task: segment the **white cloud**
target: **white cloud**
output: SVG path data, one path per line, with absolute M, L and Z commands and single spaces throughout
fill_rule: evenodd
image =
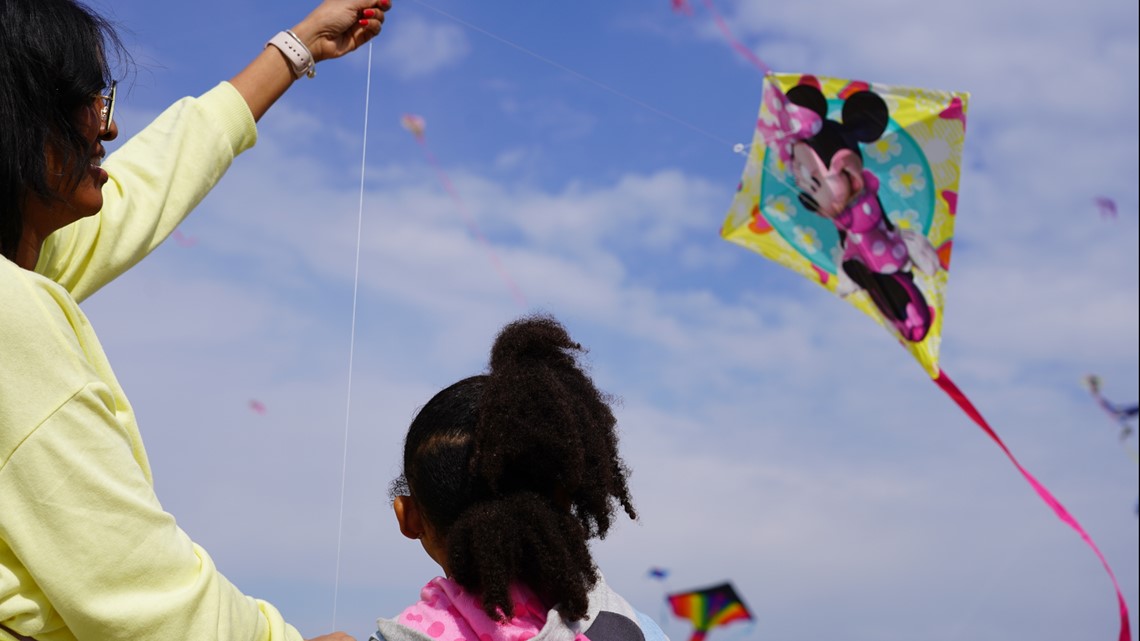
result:
M 416 15 L 400 16 L 397 23 L 394 17 L 391 24 L 386 26 L 384 36 L 380 41 L 378 55 L 384 68 L 397 76 L 407 79 L 426 76 L 457 63 L 469 54 L 471 49 L 465 31 L 453 24 L 430 22 Z

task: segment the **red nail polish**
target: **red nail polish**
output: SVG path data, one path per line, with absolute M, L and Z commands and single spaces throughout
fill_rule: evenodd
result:
M 369 24 L 369 20 L 363 19 L 359 20 L 359 25 L 364 26 L 368 26 Z
M 370 18 L 374 17 L 375 11 L 372 9 L 367 9 L 363 11 L 363 13 L 364 17 L 369 18 Z

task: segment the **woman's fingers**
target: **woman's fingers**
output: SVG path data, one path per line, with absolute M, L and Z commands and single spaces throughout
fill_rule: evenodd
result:
M 386 12 L 390 10 L 392 6 L 390 0 L 384 0 L 375 5 L 364 9 L 360 11 L 360 24 L 376 22 L 383 23 Z
M 358 22 L 358 26 L 367 27 L 372 27 L 377 34 L 384 23 L 386 11 L 391 7 L 390 3 L 384 3 L 378 7 L 365 9 L 360 12 L 361 17 Z M 382 8 L 386 5 L 387 8 Z
M 293 29 L 312 52 L 317 62 L 340 57 L 355 50 L 380 33 L 386 14 L 392 7 L 392 0 L 325 0 Z

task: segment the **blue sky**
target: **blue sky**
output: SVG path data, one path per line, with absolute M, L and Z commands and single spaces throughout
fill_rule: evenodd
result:
M 374 46 L 351 396 L 348 381 L 367 54 L 321 64 L 316 79 L 299 82 L 262 122 L 259 140 L 181 229 L 196 245 L 170 243 L 84 305 L 138 414 L 163 503 L 241 589 L 275 603 L 308 636 L 335 624 L 361 638 L 412 600 L 437 570 L 416 544 L 399 536 L 386 497 L 408 420 L 436 390 L 483 367 L 496 329 L 529 309 L 553 312 L 588 348 L 598 384 L 623 399 L 618 414 L 640 522 L 623 522 L 594 552 L 608 580 L 680 641 L 688 626 L 664 615 L 663 592 L 731 579 L 757 615 L 757 625 L 714 631 L 714 640 L 1061 641 L 1116 638 L 1112 586 L 1091 551 L 1041 503 L 1003 457 L 883 329 L 806 280 L 717 236 L 745 161 L 731 145 L 749 141 L 760 98 L 760 75 L 729 48 L 697 1 L 692 19 L 673 13 L 667 0 L 521 1 L 397 0 Z M 1112 0 L 1062 4 L 972 0 L 953 3 L 720 1 L 716 2 L 742 41 L 778 70 L 972 92 L 941 362 L 1022 461 L 1085 525 L 1119 576 L 1133 614 L 1138 608 L 1137 470 L 1079 380 L 1099 372 L 1109 395 L 1130 402 L 1138 396 L 1138 7 Z M 137 63 L 116 110 L 123 140 L 178 97 L 202 92 L 239 70 L 273 33 L 303 18 L 309 3 L 202 0 L 192 5 L 102 0 L 94 4 L 119 23 Z M 426 118 L 428 144 L 529 305 L 519 306 L 399 117 L 408 111 Z M 1116 198 L 1121 216 L 1102 221 L 1091 203 L 1098 194 Z M 672 569 L 667 586 L 645 577 L 651 565 Z M 254 397 L 269 408 L 264 416 L 247 408 Z M 344 469 L 343 536 L 338 535 Z

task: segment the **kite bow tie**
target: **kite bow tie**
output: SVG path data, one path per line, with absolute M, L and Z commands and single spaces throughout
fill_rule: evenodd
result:
M 790 164 L 793 146 L 796 142 L 810 139 L 819 133 L 823 125 L 823 120 L 817 113 L 792 103 L 778 86 L 770 84 L 764 96 L 764 104 L 765 108 L 757 122 L 757 133 L 767 146 L 774 146 L 784 166 Z

